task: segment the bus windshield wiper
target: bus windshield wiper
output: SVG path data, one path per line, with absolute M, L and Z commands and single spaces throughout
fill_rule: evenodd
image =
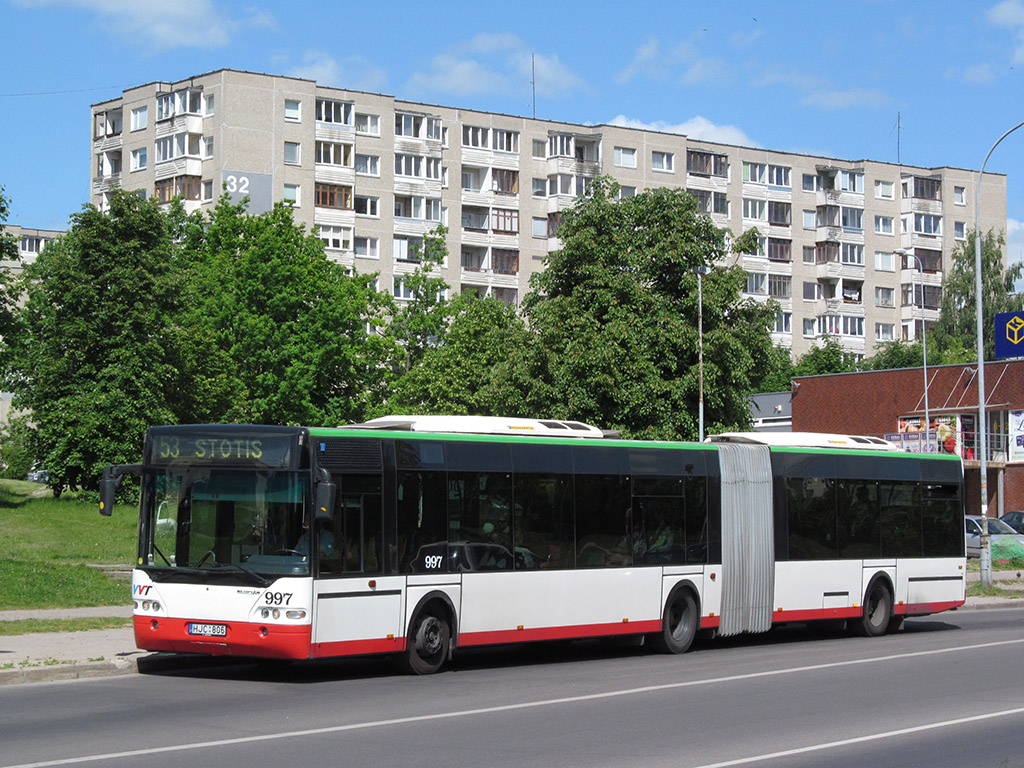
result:
M 241 571 L 249 576 L 261 587 L 267 587 L 273 582 L 246 565 L 232 562 L 233 563 L 215 563 L 216 567 L 232 567 Z

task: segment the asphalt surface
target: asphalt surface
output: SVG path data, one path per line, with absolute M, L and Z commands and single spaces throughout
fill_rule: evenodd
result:
M 0 685 L 18 684 L 138 673 L 139 660 L 154 659 L 168 655 L 142 651 L 136 648 L 132 627 L 120 629 L 95 630 L 0 636 Z M 132 606 L 126 605 L 105 607 L 6 611 L 0 613 L 0 622 L 30 619 L 72 619 L 84 617 L 132 617 Z M 1011 607 L 1024 608 L 1024 599 L 970 597 L 959 610 L 974 610 Z M 995 572 L 994 577 L 1001 587 L 1024 590 L 1024 572 Z M 979 580 L 978 573 L 968 573 L 968 583 Z

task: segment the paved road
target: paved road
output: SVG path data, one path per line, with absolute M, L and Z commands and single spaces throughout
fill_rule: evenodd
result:
M 1024 766 L 1024 666 L 1016 662 L 1024 650 L 1024 610 L 996 609 L 952 613 L 907 621 L 905 632 L 875 640 L 794 629 L 704 644 L 682 657 L 652 655 L 641 650 L 580 643 L 567 649 L 505 649 L 461 655 L 449 671 L 426 679 L 395 675 L 384 661 L 317 662 L 278 667 L 223 661 L 153 662 L 149 673 L 77 682 L 0 686 L 0 768 L 28 765 L 181 766 L 186 765 L 423 766 L 624 766 L 827 765 Z

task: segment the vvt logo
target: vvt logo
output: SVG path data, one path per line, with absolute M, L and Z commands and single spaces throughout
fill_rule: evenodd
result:
M 133 585 L 133 595 L 142 597 L 147 596 L 149 592 L 152 588 L 152 585 Z
M 1000 313 L 995 316 L 996 331 L 995 336 L 995 357 L 999 359 L 1024 356 L 1024 312 L 1012 312 L 1010 313 Z

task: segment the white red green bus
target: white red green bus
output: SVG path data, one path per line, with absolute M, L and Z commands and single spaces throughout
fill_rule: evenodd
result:
M 761 632 L 787 622 L 844 621 L 861 634 L 880 635 L 898 628 L 904 618 L 957 608 L 966 599 L 962 461 L 955 457 L 904 453 L 878 438 L 799 434 L 730 434 L 700 444 L 620 440 L 579 422 L 475 417 L 408 416 L 337 428 L 214 425 L 153 427 L 147 431 L 142 464 L 108 466 L 101 487 L 101 512 L 109 515 L 116 487 L 126 473 L 141 475 L 139 545 L 132 583 L 136 642 L 144 650 L 290 659 L 393 653 L 411 672 L 434 673 L 460 648 L 517 642 L 634 635 L 666 652 L 685 653 L 698 631 L 721 636 Z

